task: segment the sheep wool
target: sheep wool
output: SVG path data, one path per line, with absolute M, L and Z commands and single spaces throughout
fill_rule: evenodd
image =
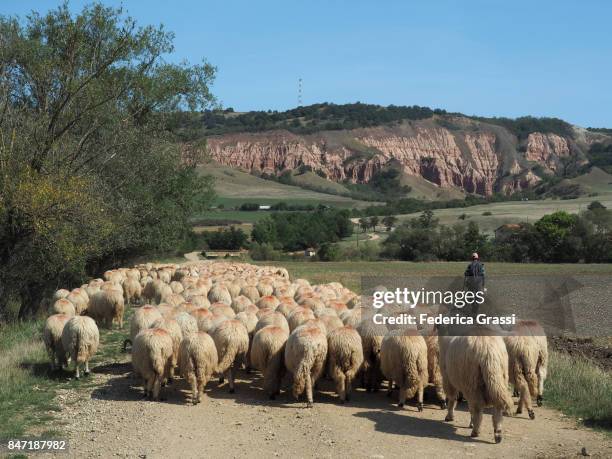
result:
M 64 349 L 71 359 L 75 364 L 75 378 L 80 379 L 80 366 L 84 363 L 84 371 L 86 375 L 90 373 L 89 366 L 89 361 L 97 351 L 99 344 L 99 331 L 95 322 L 92 318 L 85 316 L 75 316 L 67 321 L 62 331 L 62 336 L 61 340 Z
M 389 381 L 390 390 L 394 382 L 399 388 L 399 407 L 403 407 L 407 399 L 417 396 L 417 405 L 418 411 L 423 411 L 423 392 L 428 380 L 427 355 L 427 348 L 424 338 L 414 330 L 408 329 L 398 329 L 390 332 L 383 339 L 381 346 L 381 371 Z
M 453 421 L 456 402 L 458 392 L 461 392 L 468 402 L 473 426 L 471 437 L 479 437 L 483 409 L 489 406 L 493 407 L 493 416 L 494 438 L 497 444 L 502 441 L 502 429 L 503 413 L 512 410 L 513 402 L 508 391 L 508 354 L 503 339 L 498 336 L 456 336 L 452 337 L 440 336 L 440 363 L 444 386 L 448 401 L 448 409 L 446 421 Z
M 249 348 L 249 338 L 247 330 L 243 324 L 238 320 L 234 319 L 226 319 L 214 328 L 212 332 L 212 337 L 215 343 L 217 349 L 219 361 L 217 370 L 220 374 L 228 376 L 229 384 L 229 392 L 234 393 L 235 364 L 239 360 L 244 361 Z
M 159 328 L 149 328 L 142 331 L 135 337 L 132 348 L 132 363 L 135 374 L 143 379 L 144 395 L 154 400 L 159 400 L 161 386 L 163 381 L 169 378 L 172 365 L 173 347 L 173 342 L 170 333 L 163 329 Z
M 276 395 L 280 394 L 280 390 L 282 377 L 285 371 L 284 360 L 285 345 L 288 338 L 288 330 L 277 326 L 269 325 L 258 330 L 254 335 L 250 356 L 252 365 L 263 373 L 264 381 L 264 390 L 271 400 L 275 399 Z
M 54 314 L 47 318 L 43 331 L 43 339 L 46 349 L 51 361 L 51 370 L 55 370 L 57 363 L 57 367 L 61 367 L 67 364 L 66 353 L 62 343 L 62 334 L 65 324 L 70 320 L 71 316 L 64 314 Z
M 327 355 L 327 347 L 328 349 L 326 334 L 318 327 L 314 326 L 310 327 L 305 325 L 295 328 L 289 337 L 285 349 L 285 365 L 288 371 L 293 374 L 293 394 L 296 399 L 306 390 L 307 407 L 313 407 L 313 386 L 323 371 Z
M 360 369 L 363 363 L 363 350 L 360 334 L 352 327 L 341 326 L 328 333 L 328 371 L 336 385 L 336 391 L 342 403 L 349 400 L 352 389 L 352 383 L 355 376 Z
M 194 405 L 201 402 L 201 398 L 204 394 L 204 388 L 216 370 L 218 359 L 217 349 L 213 340 L 207 333 L 201 331 L 190 335 L 181 341 L 179 352 L 179 370 L 182 377 L 190 384 L 191 390 L 191 400 Z

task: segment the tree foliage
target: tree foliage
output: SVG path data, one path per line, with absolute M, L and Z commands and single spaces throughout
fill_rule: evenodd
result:
M 140 27 L 120 9 L 94 4 L 73 15 L 65 4 L 43 16 L 33 13 L 26 18 L 0 17 L 0 288 L 0 299 L 9 293 L 22 301 L 21 316 L 31 313 L 46 290 L 80 281 L 86 273 L 134 254 L 172 248 L 186 236 L 188 218 L 194 210 L 207 206 L 212 197 L 211 183 L 198 177 L 194 169 L 197 153 L 180 152 L 168 127 L 168 113 L 183 109 L 204 109 L 214 101 L 208 89 L 216 70 L 205 62 L 200 65 L 174 64 L 165 61 L 164 56 L 173 51 L 173 34 L 160 27 Z
M 252 240 L 260 244 L 270 244 L 276 248 L 281 248 L 286 251 L 293 250 L 300 250 L 311 247 L 319 247 L 326 242 L 336 242 L 351 235 L 353 226 L 349 218 L 349 210 L 341 210 L 320 208 L 313 212 L 275 213 L 255 224 L 251 233 Z

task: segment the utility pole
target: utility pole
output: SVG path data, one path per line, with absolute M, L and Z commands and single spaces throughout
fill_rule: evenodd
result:
M 298 107 L 300 107 L 303 105 L 302 92 L 302 79 L 301 76 L 298 80 Z

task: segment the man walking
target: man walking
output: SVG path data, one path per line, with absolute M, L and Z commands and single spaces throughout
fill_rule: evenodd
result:
M 480 262 L 478 253 L 474 252 L 472 255 L 472 261 L 467 267 L 464 274 L 464 289 L 467 291 L 477 292 L 482 291 L 486 291 L 485 286 L 485 271 L 484 264 Z M 477 316 L 480 304 L 474 302 L 471 309 L 473 316 Z

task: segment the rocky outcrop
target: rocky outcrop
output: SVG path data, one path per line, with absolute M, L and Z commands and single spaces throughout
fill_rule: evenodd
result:
M 537 132 L 529 134 L 527 141 L 527 145 L 525 154 L 525 158 L 529 161 L 534 161 L 540 164 L 547 169 L 553 172 L 557 170 L 558 164 L 560 159 L 571 155 L 570 144 L 566 138 L 553 134 L 545 134 Z
M 497 126 L 492 127 L 483 123 L 471 122 L 458 129 L 448 129 L 430 120 L 414 122 L 406 122 L 399 126 L 358 129 L 347 131 L 326 131 L 310 135 L 296 135 L 286 131 L 276 131 L 248 134 L 244 133 L 208 137 L 207 142 L 208 154 L 214 160 L 224 165 L 256 173 L 279 174 L 286 170 L 294 170 L 302 165 L 309 166 L 334 181 L 348 180 L 355 183 L 368 183 L 376 172 L 390 165 L 397 167 L 406 175 L 419 176 L 443 188 L 458 188 L 467 192 L 488 195 L 497 192 L 510 193 L 533 186 L 541 179 L 531 171 L 534 162 L 542 165 L 546 170 L 555 172 L 561 159 L 578 153 L 569 139 L 553 134 L 531 133 L 521 149 L 515 136 Z M 511 151 L 500 146 L 512 143 Z

